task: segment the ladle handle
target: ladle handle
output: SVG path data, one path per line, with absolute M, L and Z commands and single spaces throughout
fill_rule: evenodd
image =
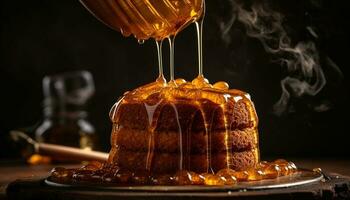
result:
M 35 148 L 37 153 L 44 155 L 50 156 L 56 158 L 79 161 L 101 161 L 103 162 L 107 160 L 109 154 L 104 152 L 95 151 L 87 150 L 59 145 L 43 143 L 37 143 Z

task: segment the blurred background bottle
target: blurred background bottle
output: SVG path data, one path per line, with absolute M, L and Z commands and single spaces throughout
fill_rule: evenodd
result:
M 43 79 L 44 107 L 43 110 L 44 118 L 42 123 L 35 131 L 36 141 L 41 142 L 55 144 L 70 146 L 90 150 L 96 148 L 96 141 L 95 128 L 88 120 L 88 113 L 86 110 L 86 104 L 93 94 L 95 90 L 94 83 L 92 76 L 88 71 L 78 71 L 74 72 L 66 73 L 53 76 L 48 76 Z
M 202 16 L 204 8 L 204 0 L 127 0 L 80 0 L 85 7 L 94 15 L 104 23 L 115 30 L 120 31 L 124 36 L 128 36 L 132 34 L 138 39 L 141 40 L 152 38 L 159 40 L 163 39 L 175 34 L 191 23 L 197 20 Z

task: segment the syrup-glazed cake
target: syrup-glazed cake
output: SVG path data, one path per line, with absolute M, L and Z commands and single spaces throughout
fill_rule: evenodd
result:
M 257 127 L 258 121 L 254 106 L 248 94 L 242 91 L 229 89 L 225 82 L 219 82 L 213 85 L 208 84 L 204 79 L 198 78 L 191 82 L 186 82 L 180 79 L 170 84 L 160 81 L 144 86 L 124 94 L 113 107 L 110 113 L 110 117 L 113 124 L 111 139 L 112 148 L 109 156 L 108 163 L 130 171 L 147 171 L 153 174 L 174 174 L 178 171 L 186 170 L 198 173 L 215 172 L 227 168 L 239 171 L 254 167 L 259 161 L 258 136 Z
M 160 77 L 156 82 L 146 85 L 124 94 L 111 109 L 110 116 L 113 126 L 111 137 L 112 147 L 108 159 L 105 163 L 93 162 L 78 169 L 72 169 L 56 168 L 52 170 L 50 180 L 60 183 L 79 184 L 136 185 L 232 185 L 242 181 L 256 181 L 266 179 L 271 179 L 297 172 L 297 168 L 294 163 L 280 159 L 273 162 L 259 161 L 258 134 L 257 130 L 258 120 L 253 103 L 247 93 L 237 90 L 230 89 L 225 82 L 219 82 L 211 85 L 201 76 L 191 82 L 187 82 L 181 79 L 167 83 Z

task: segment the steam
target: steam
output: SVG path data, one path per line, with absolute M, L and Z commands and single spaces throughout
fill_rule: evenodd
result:
M 230 43 L 231 39 L 229 33 L 235 21 L 238 21 L 244 25 L 246 29 L 247 35 L 260 41 L 267 52 L 277 57 L 282 66 L 286 67 L 288 74 L 280 83 L 281 84 L 282 94 L 279 100 L 274 106 L 274 112 L 279 115 L 283 114 L 287 110 L 290 98 L 293 97 L 301 97 L 305 95 L 314 96 L 318 94 L 323 89 L 326 84 L 326 80 L 324 72 L 320 64 L 320 58 L 315 43 L 312 41 L 303 41 L 293 44 L 291 39 L 283 26 L 283 22 L 284 16 L 280 13 L 269 8 L 268 5 L 260 1 L 258 3 L 254 3 L 249 9 L 245 9 L 243 4 L 235 0 L 229 0 L 233 10 L 231 19 L 227 23 L 221 22 L 220 26 L 223 40 L 227 43 Z M 317 38 L 319 37 L 311 27 L 306 27 L 312 37 Z M 316 110 L 327 110 L 328 106 L 322 106 Z M 341 73 L 339 69 L 332 61 L 328 61 Z

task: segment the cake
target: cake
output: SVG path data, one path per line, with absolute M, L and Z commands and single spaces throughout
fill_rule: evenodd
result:
M 87 184 L 120 185 L 231 185 L 244 181 L 257 181 L 265 179 L 271 179 L 295 173 L 297 169 L 294 163 L 281 159 L 272 162 L 260 161 L 259 157 L 258 134 L 257 129 L 258 121 L 253 102 L 247 93 L 229 88 L 226 82 L 219 82 L 211 85 L 202 76 L 191 82 L 187 82 L 181 79 L 167 83 L 162 79 L 124 94 L 111 109 L 110 118 L 113 124 L 111 139 L 111 149 L 108 160 L 104 163 L 92 162 L 78 169 L 54 168 L 49 179 L 58 183 L 85 185 Z
M 196 82 L 186 82 L 178 79 L 173 85 L 157 82 L 147 85 L 125 94 L 113 107 L 110 113 L 110 118 L 113 124 L 111 139 L 111 149 L 108 161 L 109 165 L 116 165 L 122 169 L 126 169 L 132 172 L 147 171 L 154 175 L 161 174 L 174 174 L 179 171 L 184 170 L 199 173 L 217 172 L 222 169 L 228 168 L 239 171 L 255 167 L 259 160 L 258 137 L 257 127 L 258 121 L 253 102 L 247 93 L 237 90 L 228 89 L 227 84 L 221 82 L 211 85 L 204 81 L 201 85 Z

